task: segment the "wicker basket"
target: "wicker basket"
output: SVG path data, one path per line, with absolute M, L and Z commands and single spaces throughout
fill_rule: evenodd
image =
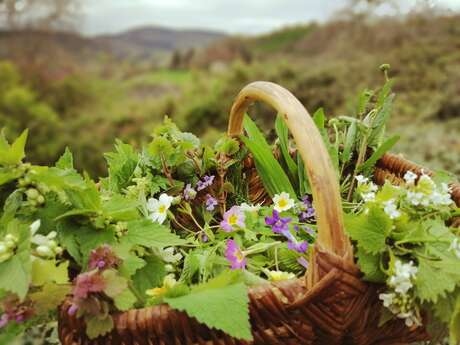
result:
M 254 101 L 265 101 L 279 112 L 287 123 L 306 166 L 312 189 L 316 210 L 319 233 L 310 261 L 310 266 L 305 279 L 295 279 L 276 284 L 259 286 L 250 290 L 250 315 L 254 340 L 252 344 L 266 345 L 285 344 L 360 344 L 405 344 L 429 339 L 424 327 L 407 328 L 401 320 L 390 321 L 378 328 L 381 304 L 377 297 L 380 286 L 363 282 L 358 268 L 354 263 L 352 246 L 344 232 L 341 204 L 337 179 L 321 137 L 308 113 L 299 101 L 287 90 L 275 84 L 266 82 L 255 82 L 245 87 L 238 96 L 231 110 L 228 134 L 235 136 L 241 134 L 243 114 Z M 113 344 L 210 345 L 251 344 L 247 342 L 234 339 L 220 331 L 209 328 L 183 313 L 164 305 L 128 311 L 113 315 L 115 329 L 109 334 L 91 341 L 87 338 L 83 321 L 67 314 L 69 303 L 64 303 L 60 310 L 59 321 L 59 338 L 64 345 L 90 344 Z M 420 167 L 395 155 L 387 155 L 379 161 L 375 174 L 375 182 L 382 184 L 387 178 L 398 184 L 406 171 L 421 172 Z M 264 195 L 259 178 L 249 162 L 248 172 L 251 196 L 255 200 Z M 453 186 L 453 196 L 456 203 L 460 206 L 460 186 Z

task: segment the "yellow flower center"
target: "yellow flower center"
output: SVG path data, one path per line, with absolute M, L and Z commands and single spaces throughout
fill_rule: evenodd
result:
M 228 223 L 231 225 L 235 225 L 238 221 L 238 216 L 234 214 L 233 214 L 231 215 L 230 215 L 228 219 Z
M 237 260 L 241 262 L 244 258 L 244 256 L 242 252 L 238 250 L 239 251 L 236 251 L 235 255 L 237 259 Z
M 285 199 L 280 199 L 278 202 L 278 206 L 281 208 L 283 208 L 287 206 L 288 204 L 287 200 Z
M 166 211 L 166 206 L 165 205 L 161 205 L 159 208 L 159 213 L 165 213 Z

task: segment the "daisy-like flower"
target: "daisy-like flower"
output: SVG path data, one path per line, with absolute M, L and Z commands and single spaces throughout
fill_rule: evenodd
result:
M 449 251 L 452 251 L 460 260 L 460 243 L 458 238 L 455 238 L 451 243 L 449 249 Z
M 390 199 L 384 203 L 384 210 L 387 215 L 392 219 L 395 219 L 400 217 L 401 216 L 401 212 L 398 210 L 394 199 Z
M 213 211 L 218 204 L 218 200 L 209 194 L 207 194 L 205 204 L 207 212 L 208 211 Z
M 271 226 L 273 232 L 276 233 L 281 234 L 285 231 L 288 231 L 288 225 L 291 221 L 291 218 L 281 218 L 278 211 L 277 210 L 273 210 L 272 215 L 272 217 L 266 216 L 265 218 L 265 222 L 266 224 Z
M 285 192 L 281 192 L 283 193 L 277 194 L 273 197 L 274 209 L 279 212 L 287 211 L 288 210 L 295 206 L 295 201 L 291 198 L 289 194 Z
M 296 277 L 295 274 L 289 272 L 277 271 L 271 271 L 268 270 L 264 271 L 270 281 L 275 282 L 292 279 Z
M 212 185 L 215 178 L 215 176 L 213 175 L 205 175 L 201 180 L 197 182 L 196 187 L 197 191 L 200 191 Z
M 91 251 L 88 264 L 88 268 L 91 270 L 96 269 L 101 269 L 99 270 L 114 268 L 118 267 L 121 263 L 121 259 L 116 256 L 112 249 L 109 245 L 105 244 Z
M 245 202 L 240 205 L 240 209 L 245 212 L 253 212 L 255 213 L 259 211 L 261 207 L 261 204 L 251 205 Z
M 195 199 L 197 193 L 195 189 L 191 187 L 191 184 L 187 184 L 185 188 L 184 187 L 183 195 L 185 200 L 188 201 Z
M 406 184 L 410 185 L 414 185 L 416 180 L 418 177 L 419 176 L 411 171 L 407 171 L 404 176 L 404 181 L 405 179 Z
M 220 223 L 221 228 L 225 231 L 228 232 L 234 231 L 237 227 L 242 228 L 246 227 L 245 226 L 245 216 L 244 214 L 238 206 L 233 206 L 232 208 L 224 213 L 223 219 Z
M 406 294 L 413 286 L 412 281 L 415 277 L 418 271 L 418 267 L 414 266 L 413 260 L 407 263 L 404 263 L 398 259 L 395 263 L 395 267 L 394 274 L 390 277 L 389 284 L 390 286 L 394 287 L 395 291 L 400 294 Z
M 234 240 L 230 239 L 227 241 L 227 245 L 226 249 L 225 254 L 226 259 L 230 262 L 231 266 L 231 269 L 245 269 L 246 265 L 246 259 L 244 254 Z
M 159 199 L 151 198 L 148 201 L 147 205 L 147 209 L 151 212 L 150 217 L 152 221 L 161 224 L 164 222 L 167 216 L 167 212 L 170 207 L 172 202 L 175 198 L 164 193 L 160 195 Z

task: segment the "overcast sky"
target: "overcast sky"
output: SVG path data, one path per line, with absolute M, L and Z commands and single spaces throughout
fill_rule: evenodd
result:
M 328 18 L 345 4 L 347 0 L 84 0 L 81 31 L 87 34 L 93 34 L 115 32 L 142 25 L 156 25 L 177 28 L 200 28 L 217 30 L 232 33 L 257 33 L 266 32 L 290 24 L 315 20 L 322 21 Z M 455 10 L 460 10 L 460 0 L 400 0 L 404 7 L 408 8 L 420 1 L 430 1 L 433 6 L 442 6 Z

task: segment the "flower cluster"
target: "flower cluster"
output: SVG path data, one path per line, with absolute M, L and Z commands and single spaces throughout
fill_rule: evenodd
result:
M 27 301 L 20 303 L 16 297 L 10 295 L 2 301 L 2 308 L 4 312 L 0 317 L 0 329 L 6 327 L 10 322 L 21 323 L 25 322 L 31 318 L 35 315 L 35 311 L 30 301 Z
M 418 176 L 412 172 L 409 171 L 403 176 L 408 190 L 406 196 L 411 205 L 416 206 L 431 207 L 436 208 L 440 206 L 448 206 L 453 204 L 450 193 L 450 188 L 446 183 L 442 183 L 438 187 L 429 175 L 423 173 L 418 179 L 417 183 L 415 182 Z
M 89 258 L 88 265 L 89 270 L 97 269 L 101 270 L 103 269 L 116 268 L 120 265 L 121 261 L 115 254 L 110 246 L 105 244 L 91 251 Z
M 0 263 L 5 261 L 11 258 L 14 254 L 16 248 L 18 244 L 18 238 L 15 236 L 11 234 L 7 234 L 1 242 L 0 240 Z
M 367 202 L 374 201 L 376 196 L 376 193 L 378 189 L 377 185 L 376 185 L 367 178 L 361 175 L 357 175 L 356 178 L 358 185 L 358 186 L 357 190 L 364 202 Z
M 196 190 L 199 191 L 203 190 L 212 185 L 214 181 L 215 177 L 214 175 L 205 175 L 201 180 L 197 182 L 196 186 Z
M 41 225 L 41 220 L 37 220 L 31 224 L 30 228 L 32 236 L 31 242 L 36 245 L 35 254 L 40 257 L 48 259 L 53 258 L 57 255 L 62 254 L 63 250 L 56 241 L 57 232 L 53 231 L 46 235 L 36 234 Z
M 409 327 L 422 325 L 421 324 L 420 316 L 417 309 L 414 306 L 414 300 L 409 293 L 413 286 L 413 280 L 415 279 L 418 269 L 412 261 L 405 263 L 397 259 L 394 266 L 394 273 L 389 279 L 388 284 L 393 290 L 392 292 L 379 294 L 379 298 L 383 301 L 383 305 L 391 311 L 397 317 L 405 320 L 406 325 Z

